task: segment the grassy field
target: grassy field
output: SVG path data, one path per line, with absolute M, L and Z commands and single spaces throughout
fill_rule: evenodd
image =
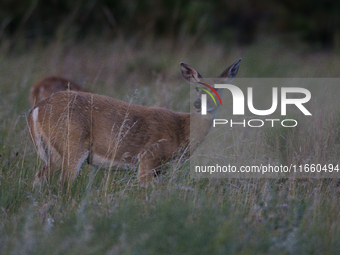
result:
M 219 43 L 198 43 L 193 39 L 174 42 L 134 38 L 109 41 L 88 40 L 78 43 L 66 40 L 52 42 L 48 45 L 18 46 L 14 49 L 3 43 L 0 49 L 0 254 L 337 254 L 340 249 L 340 187 L 337 179 L 196 179 L 191 177 L 187 163 L 180 167 L 171 167 L 148 187 L 142 187 L 138 184 L 135 168 L 120 172 L 111 172 L 84 164 L 78 177 L 72 186 L 59 187 L 56 175 L 50 183 L 38 188 L 32 188 L 33 177 L 42 164 L 27 136 L 25 119 L 29 108 L 29 91 L 31 86 L 43 76 L 53 74 L 60 75 L 71 79 L 96 93 L 143 105 L 164 107 L 176 111 L 189 111 L 189 86 L 181 76 L 179 62 L 183 61 L 193 66 L 204 76 L 211 77 L 216 76 L 241 56 L 242 60 L 238 77 L 335 77 L 339 76 L 340 55 L 332 52 L 311 52 L 301 44 L 294 50 L 280 44 L 274 39 L 264 39 L 252 46 L 241 47 Z M 280 149 L 288 144 L 280 143 Z M 331 149 L 338 145 L 334 142 Z M 334 130 L 339 128 L 335 123 Z

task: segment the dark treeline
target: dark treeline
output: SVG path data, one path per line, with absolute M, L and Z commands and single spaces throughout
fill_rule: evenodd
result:
M 153 33 L 158 36 L 169 37 L 175 37 L 189 34 L 225 40 L 234 40 L 240 43 L 252 43 L 259 34 L 284 35 L 288 37 L 293 36 L 311 44 L 323 47 L 340 48 L 340 0 L 279 0 L 275 1 L 263 0 L 246 0 L 228 1 L 224 0 L 206 1 L 160 0 L 94 0 L 90 1 L 48 0 L 2 0 L 0 4 L 0 40 L 4 38 L 12 38 L 18 34 L 28 39 L 37 38 L 44 38 L 48 39 L 59 34 L 71 35 L 78 39 L 91 34 L 96 34 L 108 36 L 115 36 L 119 34 Z

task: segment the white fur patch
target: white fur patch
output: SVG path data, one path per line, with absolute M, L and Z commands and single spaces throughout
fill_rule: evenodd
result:
M 36 125 L 36 123 L 38 116 L 38 112 L 39 110 L 38 109 L 40 108 L 36 107 L 33 111 L 32 116 L 33 117 L 34 125 Z
M 42 143 L 41 133 L 39 131 L 38 118 L 39 108 L 37 107 L 33 110 L 32 114 L 33 122 L 34 129 L 33 127 L 34 133 L 34 139 L 37 149 L 37 151 L 40 157 L 47 163 L 48 159 L 46 152 L 41 143 Z M 48 144 L 44 145 L 47 146 L 47 145 Z
M 125 163 L 124 163 L 117 161 L 113 161 L 108 158 L 106 158 L 96 154 L 93 154 L 92 157 L 92 164 L 94 165 L 107 167 L 112 166 L 125 167 Z

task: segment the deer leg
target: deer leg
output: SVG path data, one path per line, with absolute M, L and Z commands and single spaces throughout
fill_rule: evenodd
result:
M 38 173 L 35 175 L 33 183 L 34 186 L 40 183 L 41 181 L 41 180 L 45 179 L 45 180 L 49 179 L 51 171 L 52 165 L 52 163 L 50 159 L 49 158 L 47 162 L 45 162 L 45 163 Z
M 89 155 L 89 150 L 81 149 L 83 150 L 74 150 L 70 151 L 68 155 L 64 155 L 62 163 L 62 169 L 60 177 L 59 182 L 63 182 L 67 179 L 71 180 L 72 182 L 76 177 L 78 172 L 81 166 L 88 157 Z
M 35 175 L 33 184 L 35 185 L 39 183 L 42 179 L 46 179 L 48 180 L 53 172 L 61 168 L 60 157 L 59 153 L 52 147 L 49 147 L 44 144 L 46 143 L 42 143 L 41 146 L 38 151 L 40 155 L 45 162 L 44 166 L 41 168 L 39 172 Z
M 149 151 L 143 153 L 140 153 L 138 156 L 140 163 L 138 171 L 138 177 L 141 182 L 145 183 L 151 181 L 155 175 L 156 171 L 156 169 L 161 163 L 161 161 L 159 157 Z

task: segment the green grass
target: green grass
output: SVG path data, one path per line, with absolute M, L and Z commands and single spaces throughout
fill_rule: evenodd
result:
M 58 186 L 58 173 L 48 184 L 34 188 L 32 184 L 34 176 L 42 164 L 27 136 L 25 118 L 29 108 L 28 95 L 30 87 L 43 76 L 51 74 L 61 75 L 74 80 L 97 93 L 144 105 L 165 107 L 177 111 L 189 111 L 189 87 L 181 76 L 179 66 L 181 61 L 191 64 L 204 76 L 216 76 L 237 59 L 243 57 L 238 77 L 336 77 L 340 63 L 340 56 L 329 52 L 294 51 L 269 40 L 244 48 L 211 43 L 202 45 L 186 42 L 120 40 L 110 42 L 90 40 L 81 43 L 63 42 L 53 42 L 47 46 L 35 45 L 27 49 L 18 49 L 10 53 L 4 43 L 0 50 L 0 254 L 237 254 L 336 254 L 340 249 L 339 186 L 338 179 L 192 179 L 187 162 L 181 168 L 171 164 L 165 172 L 148 187 L 139 186 L 134 168 L 119 172 L 110 172 L 106 169 L 98 169 L 84 164 L 78 177 L 72 185 Z M 274 136 L 281 130 L 275 130 L 268 135 L 273 147 L 278 146 L 278 150 L 273 153 L 283 153 L 285 144 L 275 145 Z M 333 116 L 326 133 L 337 129 L 338 118 Z M 299 132 L 300 144 L 304 143 L 303 134 Z M 335 140 L 332 148 L 339 145 Z M 333 138 L 339 135 L 335 131 Z

